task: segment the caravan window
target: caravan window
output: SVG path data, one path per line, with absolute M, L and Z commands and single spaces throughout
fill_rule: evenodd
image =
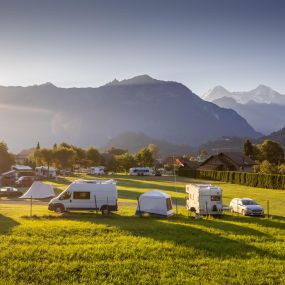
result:
M 73 195 L 73 199 L 79 199 L 83 200 L 82 199 L 86 200 L 90 200 L 90 192 L 74 192 Z
M 171 198 L 167 198 L 166 201 L 167 211 L 172 210 L 172 203 Z
M 221 201 L 221 196 L 217 195 L 212 195 L 211 197 L 211 201 Z

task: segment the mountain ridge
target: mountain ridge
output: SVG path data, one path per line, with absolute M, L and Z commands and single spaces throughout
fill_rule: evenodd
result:
M 236 103 L 245 104 L 252 100 L 258 103 L 274 104 L 285 105 L 285 96 L 276 91 L 270 87 L 263 84 L 259 84 L 256 88 L 248 91 L 237 91 L 231 92 L 226 89 L 222 86 L 217 86 L 211 89 L 201 96 L 204 100 L 212 102 L 223 97 L 229 97 L 235 99 Z
M 250 137 L 257 137 L 261 135 L 253 129 L 243 118 L 234 111 L 222 108 L 210 102 L 204 101 L 183 84 L 173 81 L 162 81 L 143 75 L 120 81 L 124 84 L 103 85 L 98 87 L 70 88 L 59 88 L 52 84 L 45 84 L 40 86 L 18 87 L 0 87 L 0 137 L 15 149 L 29 148 L 40 141 L 42 145 L 52 145 L 56 142 L 66 141 L 83 147 L 91 144 L 99 147 L 106 144 L 110 138 L 126 132 L 143 132 L 148 136 L 167 141 L 175 144 L 195 146 L 212 139 L 225 135 L 239 135 Z M 16 113 L 12 111 L 14 105 L 19 106 Z M 1 109 L 1 105 L 6 107 Z

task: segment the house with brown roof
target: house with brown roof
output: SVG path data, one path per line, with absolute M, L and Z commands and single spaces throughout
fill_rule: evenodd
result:
M 202 163 L 198 169 L 199 170 L 207 170 L 228 171 L 242 171 L 249 172 L 253 171 L 253 167 L 256 163 L 249 157 L 240 152 L 222 152 L 218 154 L 210 156 L 209 158 Z

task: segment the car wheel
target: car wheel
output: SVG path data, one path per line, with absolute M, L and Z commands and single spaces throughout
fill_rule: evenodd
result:
M 64 206 L 59 204 L 60 205 L 55 205 L 54 210 L 56 213 L 63 213 L 64 211 Z

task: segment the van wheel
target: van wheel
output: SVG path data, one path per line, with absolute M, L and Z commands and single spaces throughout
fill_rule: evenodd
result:
M 57 213 L 63 213 L 64 211 L 64 206 L 60 204 L 56 205 L 55 204 L 54 211 Z

